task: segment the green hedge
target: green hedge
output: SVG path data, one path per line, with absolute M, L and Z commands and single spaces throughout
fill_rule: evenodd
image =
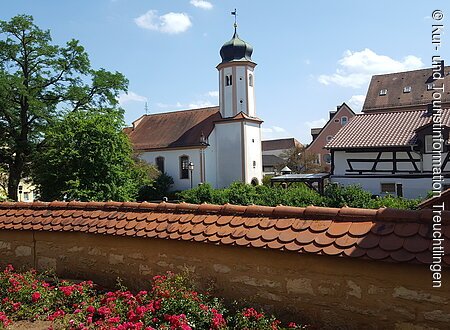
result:
M 305 185 L 301 184 L 285 189 L 278 187 L 271 187 L 263 185 L 257 186 L 235 182 L 228 187 L 223 189 L 214 189 L 208 184 L 203 184 L 196 188 L 178 193 L 178 198 L 182 201 L 196 204 L 207 203 L 220 205 L 227 203 L 239 205 L 248 205 L 253 204 L 271 206 L 282 205 L 303 207 L 311 205 L 333 207 L 341 207 L 346 206 L 360 208 L 372 208 L 389 207 L 403 209 L 415 209 L 422 200 L 416 199 L 409 200 L 404 198 L 389 196 L 373 198 L 371 193 L 358 186 L 348 186 L 328 185 L 323 196 Z

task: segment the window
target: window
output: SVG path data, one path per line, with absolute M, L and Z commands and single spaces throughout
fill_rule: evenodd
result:
M 390 194 L 396 195 L 396 184 L 394 183 L 381 183 L 381 193 Z
M 24 192 L 23 195 L 23 199 L 25 202 L 29 202 L 30 200 L 29 196 L 29 192 Z
M 342 116 L 341 119 L 341 124 L 343 125 L 347 124 L 348 120 L 348 117 L 344 116 Z
M 326 141 L 329 142 L 333 139 L 333 136 L 330 135 L 326 137 Z
M 226 78 L 226 86 L 231 86 L 232 84 L 232 75 L 227 75 Z
M 380 97 L 381 96 L 387 95 L 387 91 L 389 90 L 385 89 L 381 89 L 379 93 Z
M 256 168 L 256 161 L 253 161 L 253 168 Z
M 403 89 L 403 93 L 410 93 L 412 89 L 412 87 L 410 86 L 405 86 Z
M 180 179 L 189 179 L 189 157 L 187 156 L 181 156 L 180 159 Z
M 158 157 L 156 157 L 155 162 L 158 169 L 161 173 L 165 173 L 164 164 L 164 157 L 160 156 Z
M 331 156 L 330 154 L 326 154 L 322 156 L 324 157 L 323 158 L 325 162 L 325 163 L 330 164 L 331 164 Z
M 253 86 L 253 75 L 251 74 L 249 74 L 249 86 Z
M 315 158 L 313 159 L 313 163 L 316 164 L 320 165 L 321 163 L 321 159 L 320 154 L 317 154 Z
M 434 83 L 428 83 L 427 86 L 427 90 L 429 91 L 434 89 L 435 85 Z
M 431 135 L 426 135 L 425 138 L 425 153 L 432 153 L 433 151 L 433 136 Z

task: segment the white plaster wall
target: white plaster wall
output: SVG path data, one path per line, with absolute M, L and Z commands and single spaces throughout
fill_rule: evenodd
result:
M 337 151 L 334 153 L 335 169 L 335 175 L 341 175 L 350 174 L 345 171 L 350 168 L 349 167 L 346 159 L 369 159 L 374 160 L 378 157 L 378 152 L 356 153 L 347 152 L 341 151 Z M 353 169 L 358 170 L 370 170 L 374 164 L 371 162 L 365 163 L 363 162 L 352 162 Z M 413 171 L 415 170 L 412 164 L 408 161 L 409 162 L 397 162 L 397 169 L 405 171 Z M 393 170 L 393 165 L 391 161 L 386 163 L 378 163 L 377 170 Z M 409 155 L 405 152 L 397 152 L 397 159 L 409 160 Z M 392 152 L 384 152 L 381 157 L 381 159 L 392 159 Z M 420 157 L 417 153 L 411 152 L 413 159 L 420 160 Z M 420 171 L 421 167 L 420 162 L 416 162 L 416 166 Z
M 247 81 L 246 79 L 247 71 L 245 66 L 239 66 L 237 67 L 236 68 L 236 84 L 237 90 L 236 105 L 237 113 L 242 112 L 248 114 L 247 101 Z
M 219 95 L 219 99 L 223 101 L 220 105 L 221 111 L 223 117 L 233 117 L 233 86 L 236 82 L 236 77 L 232 76 L 232 85 L 226 86 L 225 76 L 232 75 L 232 67 L 226 67 L 219 70 L 219 94 L 223 92 L 223 96 Z
M 213 130 L 208 139 L 209 147 L 205 149 L 205 182 L 210 183 L 213 188 L 217 188 L 217 159 L 216 130 Z
M 409 198 L 423 198 L 427 196 L 428 191 L 432 190 L 432 182 L 431 178 L 411 178 L 407 179 L 403 178 L 391 178 L 387 177 L 383 178 L 348 178 L 332 176 L 331 178 L 331 182 L 340 184 L 345 185 L 359 185 L 365 190 L 369 191 L 375 195 L 381 195 L 381 183 L 399 183 L 403 185 L 403 193 L 404 197 Z M 450 183 L 448 178 L 445 184 Z
M 216 188 L 221 188 L 226 187 L 234 181 L 242 181 L 243 168 L 242 167 L 242 151 L 241 128 L 241 122 L 231 122 L 227 123 L 216 124 L 215 129 L 216 161 Z
M 140 157 L 144 160 L 151 164 L 155 165 L 155 159 L 160 156 L 164 157 L 165 162 L 165 172 L 173 178 L 174 184 L 171 189 L 173 191 L 190 189 L 191 182 L 190 179 L 180 179 L 180 162 L 179 157 L 183 155 L 189 156 L 189 161 L 192 161 L 194 165 L 193 176 L 193 187 L 197 186 L 200 182 L 200 149 L 183 149 L 181 150 L 172 150 L 160 151 L 144 152 Z
M 251 183 L 252 178 L 257 178 L 259 183 L 263 182 L 262 181 L 262 163 L 261 140 L 261 134 L 260 125 L 256 123 L 244 122 L 244 138 L 246 142 L 245 158 L 245 179 L 246 183 Z M 256 166 L 253 166 L 253 161 L 256 161 Z
M 251 116 L 256 117 L 256 113 L 255 94 L 254 88 L 255 84 L 255 77 L 253 68 L 249 67 L 247 67 L 247 82 L 249 82 L 249 76 L 253 74 L 253 86 L 248 85 L 247 87 L 248 91 L 248 115 Z

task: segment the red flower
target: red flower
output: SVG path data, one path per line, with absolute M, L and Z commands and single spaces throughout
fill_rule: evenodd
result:
M 41 294 L 38 292 L 34 292 L 32 295 L 32 302 L 36 302 L 41 298 Z

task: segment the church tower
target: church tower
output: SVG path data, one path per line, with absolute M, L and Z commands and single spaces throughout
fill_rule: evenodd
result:
M 220 54 L 222 61 L 217 67 L 219 74 L 219 95 L 220 111 L 223 118 L 233 117 L 241 112 L 251 117 L 256 117 L 255 108 L 254 79 L 254 69 L 256 65 L 251 58 L 253 47 L 238 37 L 237 30 L 237 26 L 235 22 L 234 29 L 234 34 L 231 40 L 225 43 L 220 50 Z
M 238 181 L 254 184 L 260 184 L 262 180 L 261 120 L 256 117 L 254 85 L 254 69 L 256 65 L 251 58 L 253 50 L 251 45 L 239 38 L 237 31 L 237 26 L 235 21 L 233 37 L 220 48 L 221 63 L 216 66 L 219 72 L 219 106 L 222 119 L 215 122 L 215 138 L 217 149 L 217 165 L 216 169 L 217 179 L 216 186 L 219 188 L 228 186 L 231 182 Z

